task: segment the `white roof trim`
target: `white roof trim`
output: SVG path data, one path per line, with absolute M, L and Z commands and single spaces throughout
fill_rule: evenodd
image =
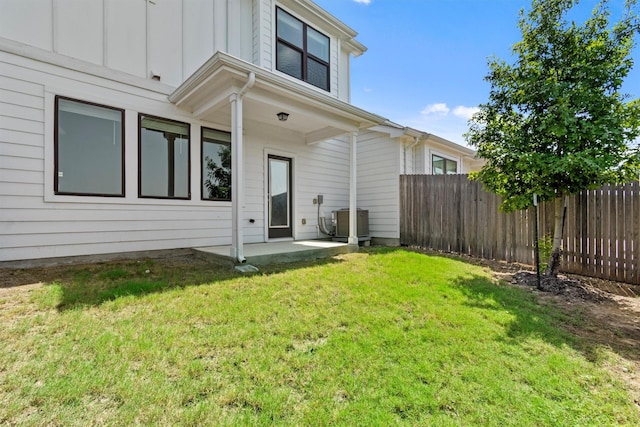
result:
M 354 39 L 359 34 L 350 27 L 313 2 L 308 0 L 279 0 L 278 4 L 286 7 L 302 15 L 310 24 L 314 24 L 325 28 L 329 28 L 340 37 L 348 47 L 351 53 L 357 57 L 367 51 L 367 47 Z
M 208 60 L 185 81 L 169 95 L 169 101 L 175 104 L 179 107 L 188 103 L 195 95 L 214 83 L 217 76 L 223 73 L 233 76 L 242 81 L 246 80 L 248 74 L 252 72 L 256 75 L 256 86 L 261 86 L 276 91 L 282 92 L 282 95 L 331 114 L 337 114 L 349 120 L 359 122 L 361 130 L 387 121 L 383 117 L 366 111 L 338 99 L 318 89 L 312 88 L 302 82 L 299 83 L 283 76 L 222 52 L 217 52 Z M 202 108 L 204 104 L 200 104 L 198 108 Z

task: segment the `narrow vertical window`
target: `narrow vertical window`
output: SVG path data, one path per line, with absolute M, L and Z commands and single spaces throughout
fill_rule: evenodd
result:
M 139 119 L 139 197 L 159 198 L 190 199 L 189 124 L 140 114 Z
M 54 154 L 55 161 L 54 170 L 54 193 L 64 195 L 85 195 L 123 197 L 125 192 L 124 177 L 124 111 L 110 107 L 79 101 L 57 96 L 55 102 Z
M 202 167 L 201 171 L 202 181 L 202 200 L 208 200 L 231 201 L 231 133 L 204 128 L 202 128 L 202 144 L 201 149 Z
M 329 61 L 330 55 L 330 38 L 323 34 L 279 8 L 276 8 L 277 24 L 276 69 L 327 91 L 330 89 L 330 65 Z

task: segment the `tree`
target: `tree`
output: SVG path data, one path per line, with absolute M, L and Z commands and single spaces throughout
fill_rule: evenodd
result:
M 555 221 L 552 253 L 546 274 L 555 277 L 558 271 L 565 211 L 565 196 L 608 183 L 626 182 L 638 178 L 640 170 L 640 147 L 636 140 L 640 134 L 640 102 L 620 92 L 623 81 L 633 66 L 631 54 L 639 27 L 634 0 L 626 1 L 621 21 L 611 25 L 609 0 L 603 0 L 584 23 L 568 22 L 567 15 L 580 0 L 533 0 L 530 11 L 520 13 L 519 26 L 523 39 L 512 47 L 515 62 L 511 64 L 497 58 L 488 59 L 489 72 L 485 79 L 491 84 L 489 99 L 470 120 L 467 141 L 476 148 L 479 157 L 486 159 L 486 165 L 471 177 L 503 198 L 502 210 L 509 211 L 530 207 L 534 193 L 541 200 L 555 200 Z
M 220 160 L 220 166 L 211 157 L 207 156 L 205 157 L 207 173 L 207 178 L 205 182 L 205 185 L 208 191 L 210 199 L 219 200 L 231 200 L 231 148 L 228 146 L 221 146 L 217 153 Z

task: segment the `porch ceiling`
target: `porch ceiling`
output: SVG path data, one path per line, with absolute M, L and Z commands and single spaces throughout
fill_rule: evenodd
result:
M 360 109 L 284 76 L 269 71 L 226 54 L 218 52 L 203 65 L 168 97 L 178 108 L 188 111 L 197 119 L 208 121 L 230 123 L 230 96 L 239 91 L 246 82 L 249 74 L 253 72 L 256 78 L 254 86 L 244 96 L 244 121 L 253 125 L 263 124 L 280 127 L 300 134 L 302 139 L 311 144 L 382 123 L 387 119 Z M 276 116 L 281 111 L 289 114 L 288 121 L 280 122 Z

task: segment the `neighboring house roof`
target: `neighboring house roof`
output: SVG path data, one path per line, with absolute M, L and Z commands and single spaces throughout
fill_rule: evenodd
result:
M 389 134 L 391 138 L 398 138 L 403 137 L 429 143 L 434 143 L 459 152 L 464 156 L 472 159 L 476 154 L 474 150 L 433 134 L 418 130 L 413 128 L 402 126 L 388 120 L 381 124 L 373 127 L 370 129 L 376 131 L 383 133 Z
M 244 97 L 245 116 L 259 122 L 272 123 L 277 114 L 282 111 L 291 114 L 285 126 L 290 130 L 301 133 L 308 144 L 317 143 L 350 132 L 358 131 L 385 122 L 385 118 L 361 109 L 290 77 L 273 72 L 222 52 L 217 52 L 184 82 L 169 95 L 169 100 L 179 108 L 189 111 L 197 118 L 203 120 L 218 121 L 229 116 L 229 97 L 238 91 L 247 81 L 252 72 L 255 76 L 255 85 Z

